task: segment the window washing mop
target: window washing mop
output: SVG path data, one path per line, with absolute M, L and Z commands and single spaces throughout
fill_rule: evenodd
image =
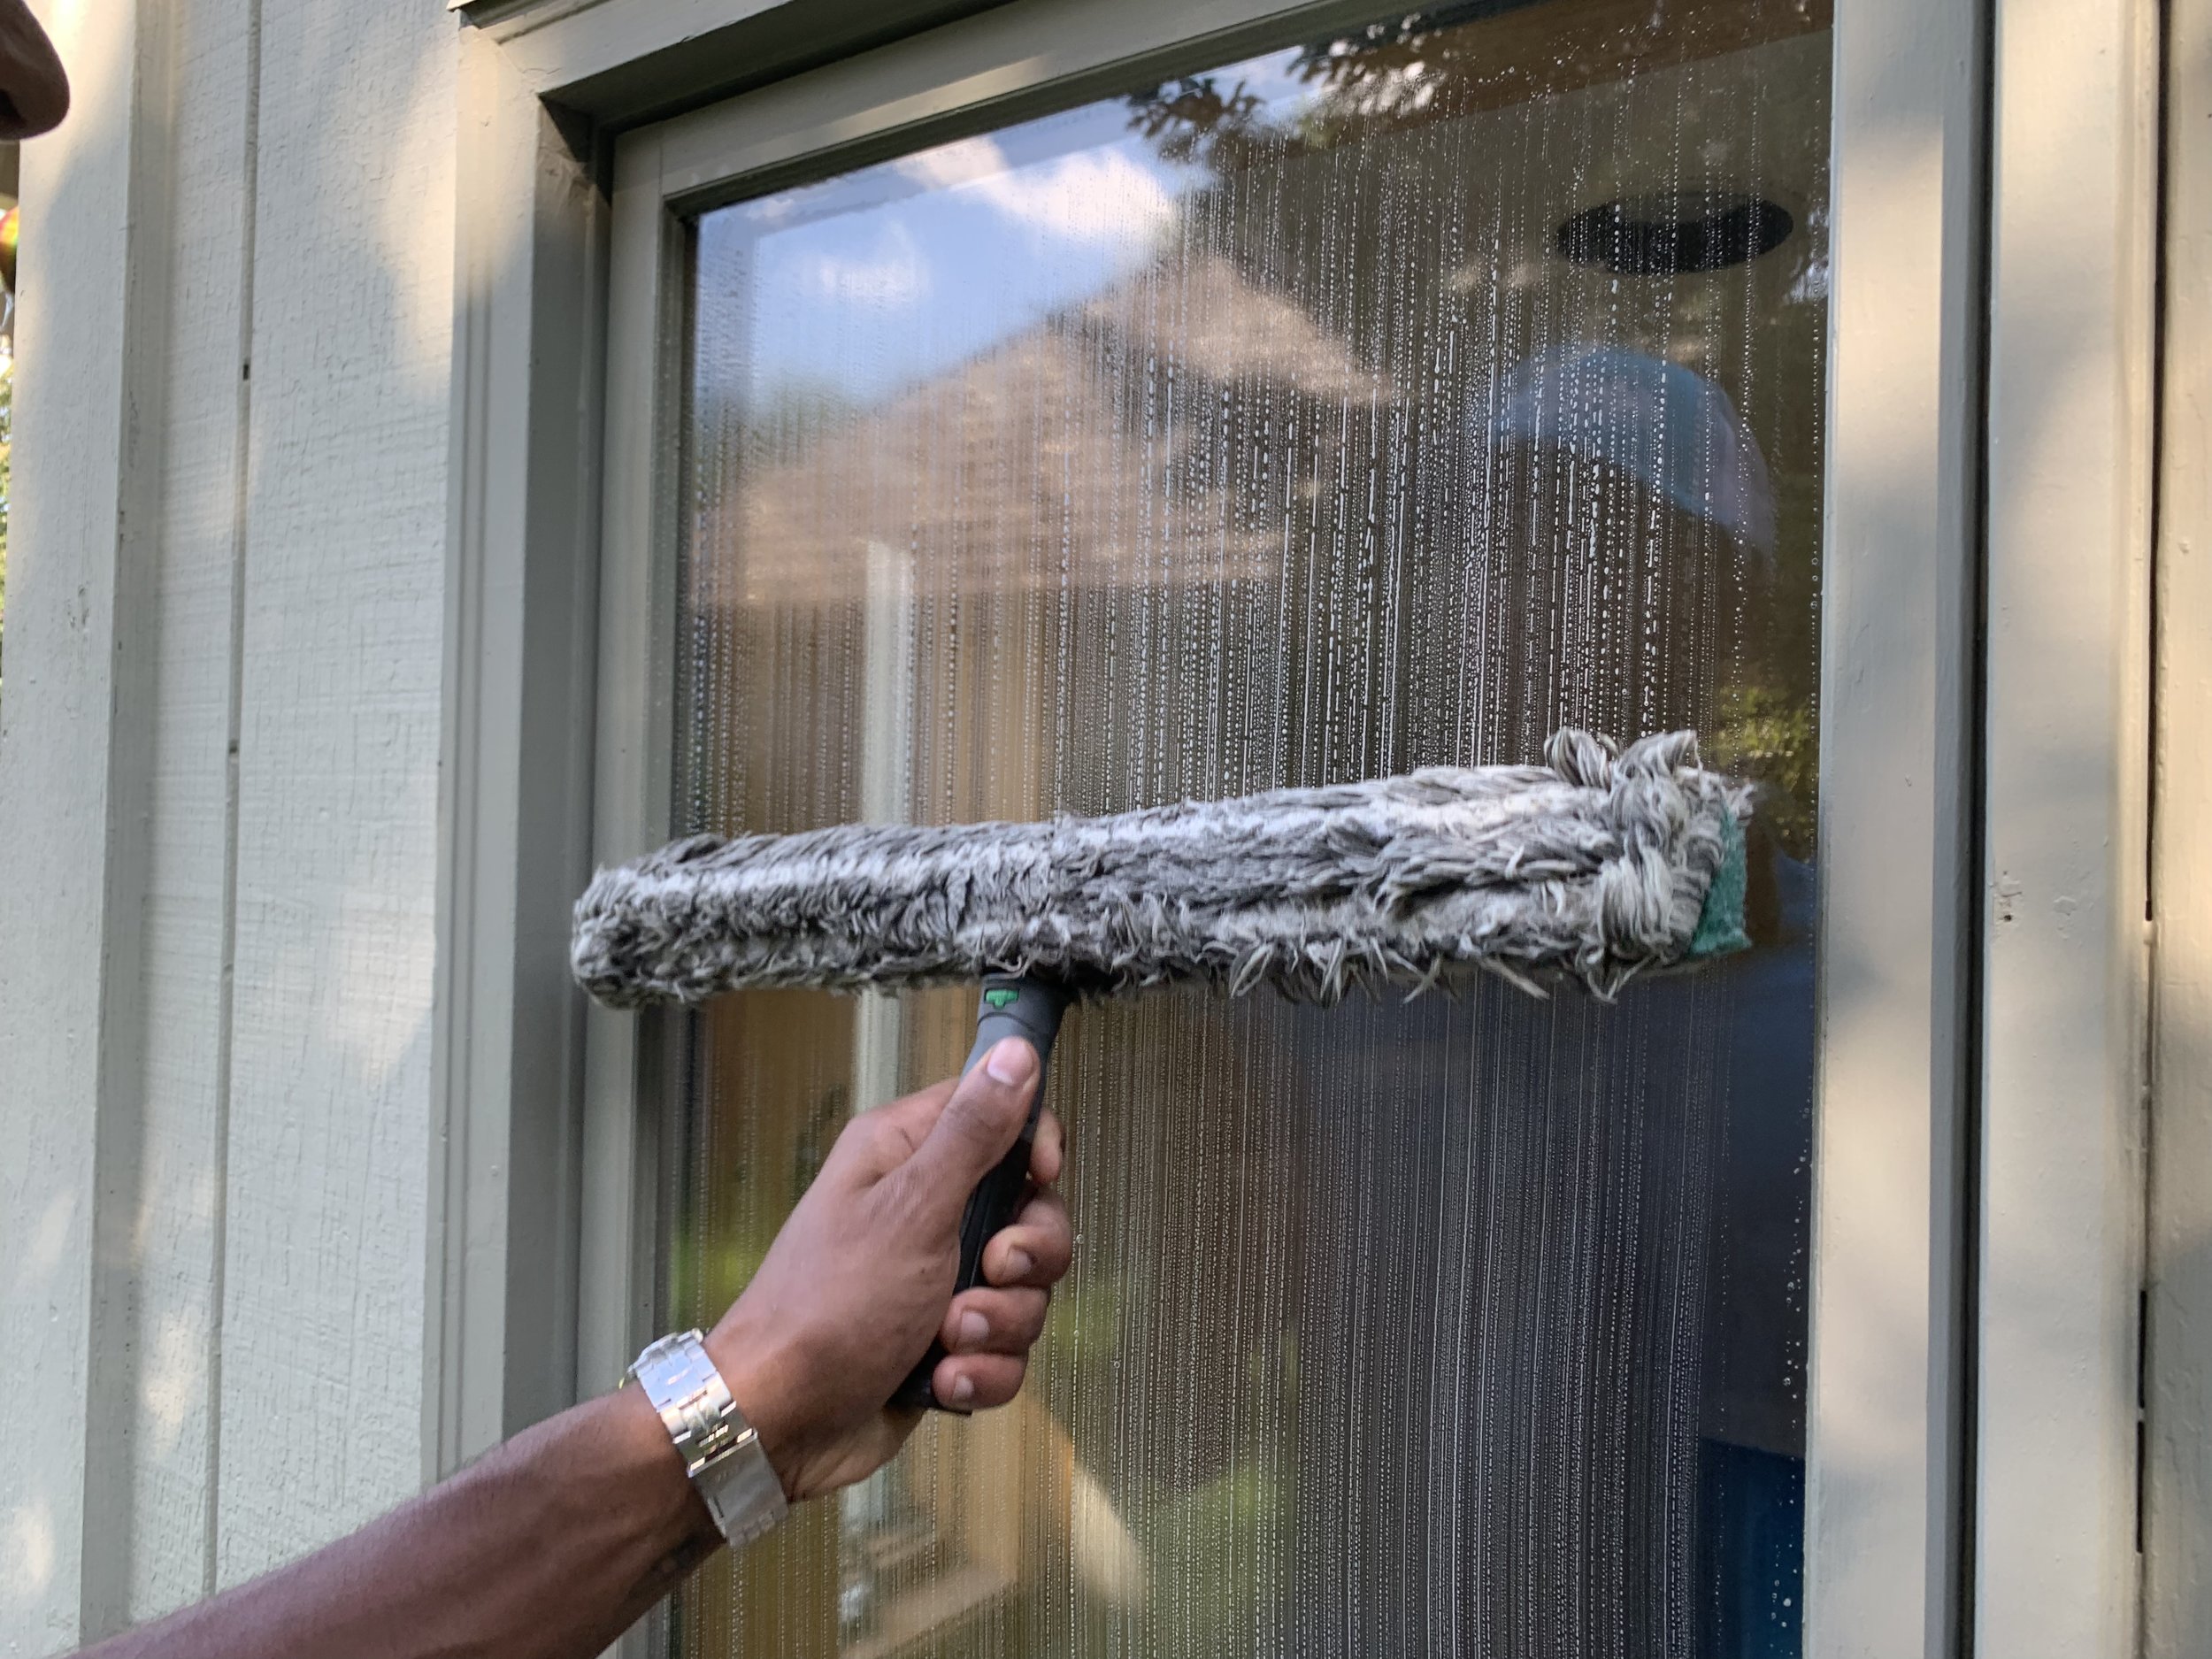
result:
M 610 1007 L 687 1004 L 740 988 L 812 987 L 853 991 L 980 980 L 977 1034 L 964 1072 L 1010 1034 L 1033 1041 L 1042 1070 L 1070 1003 L 1170 982 L 1202 981 L 1239 995 L 1264 984 L 1294 1000 L 1330 1002 L 1356 989 L 1420 991 L 1486 971 L 1540 996 L 1563 981 L 1609 1001 L 1636 974 L 1677 968 L 1742 949 L 1749 788 L 1701 767 L 1694 733 L 1654 734 L 1620 749 L 1605 739 L 1564 728 L 1547 743 L 1546 764 L 1423 769 L 1402 776 L 1044 822 L 944 826 L 854 825 L 786 835 L 694 836 L 595 877 L 577 906 L 572 964 L 579 983 Z M 963 1223 L 958 1289 L 979 1282 L 983 1244 L 1010 1221 L 1025 1189 L 1038 1104 L 1021 1139 L 972 1195 Z M 941 1353 L 933 1348 L 899 1390 L 900 1404 L 934 1406 L 929 1379 Z

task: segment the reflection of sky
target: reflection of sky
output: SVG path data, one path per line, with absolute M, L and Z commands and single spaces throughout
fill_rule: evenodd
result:
M 752 283 L 746 383 L 756 403 L 786 390 L 864 403 L 948 367 L 1102 289 L 1148 259 L 1172 228 L 1178 200 L 1203 181 L 1202 169 L 1170 164 L 1129 127 L 1128 105 L 1116 98 L 720 210 L 699 222 L 699 270 L 703 283 Z M 1285 51 L 1214 73 L 1225 93 L 1241 81 L 1263 100 L 1271 124 L 1289 119 L 1309 89 L 1287 73 L 1294 54 Z

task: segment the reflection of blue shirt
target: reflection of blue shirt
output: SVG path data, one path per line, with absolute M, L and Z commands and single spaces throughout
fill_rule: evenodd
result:
M 1724 390 L 1687 367 L 1618 346 L 1580 343 L 1549 348 L 1517 364 L 1505 379 L 1491 427 L 1493 439 L 1555 448 L 1610 466 L 1641 481 L 1682 511 L 1714 523 L 1768 559 L 1776 546 L 1777 511 L 1769 469 L 1759 445 Z
M 1262 997 L 1241 1007 L 1275 1027 L 1271 1045 L 1294 1054 L 1288 1098 L 1302 1166 L 1281 1194 L 1324 1239 L 1324 1267 L 1303 1310 L 1309 1342 L 1361 1310 L 1335 1302 L 1363 1274 L 1377 1277 L 1356 1299 L 1369 1317 L 1395 1329 L 1402 1362 L 1451 1373 L 1471 1399 L 1539 1394 L 1553 1381 L 1603 1389 L 1608 1376 L 1647 1396 L 1670 1428 L 1792 1456 L 1802 1456 L 1814 1045 L 1814 870 L 1775 856 L 1781 937 L 1722 962 L 1633 982 L 1609 1008 L 1570 987 L 1542 1002 L 1486 980 L 1462 995 L 1300 1010 Z
M 1767 1598 L 1788 1578 L 1798 1511 L 1755 1492 L 1737 1464 L 1793 1469 L 1803 1446 L 1803 1365 L 1813 1018 L 1811 870 L 1776 861 L 1785 937 L 1724 962 L 1632 983 L 1610 1007 L 1571 988 L 1542 1002 L 1492 980 L 1407 1002 L 1391 995 L 1311 1010 L 1262 995 L 1226 1004 L 1228 1049 L 1266 1114 L 1178 1125 L 1175 1154 L 1250 1180 L 1226 1201 L 1269 1206 L 1269 1225 L 1225 1230 L 1224 1256 L 1194 1264 L 1213 1291 L 1199 1304 L 1231 1353 L 1279 1355 L 1291 1527 L 1277 1652 L 1663 1654 L 1706 1626 L 1723 1591 Z M 1188 1361 L 1183 1435 L 1194 1471 L 1226 1454 L 1267 1367 L 1209 1356 Z M 1738 1532 L 1772 1540 L 1765 1555 L 1719 1548 Z
M 1728 1107 L 1713 1213 L 1712 1263 L 1708 1281 L 1703 1427 L 1709 1437 L 1801 1458 L 1803 1455 L 1814 1064 L 1814 871 L 1793 859 L 1775 860 L 1782 923 L 1782 940 L 1712 970 L 1729 1000 Z

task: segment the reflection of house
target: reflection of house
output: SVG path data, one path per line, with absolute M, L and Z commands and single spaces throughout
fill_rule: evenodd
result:
M 715 520 L 707 535 L 735 552 L 747 604 L 845 603 L 867 590 L 868 547 L 886 541 L 911 555 L 918 579 L 935 589 L 1001 593 L 1065 588 L 1091 590 L 1268 577 L 1279 572 L 1282 549 L 1234 461 L 1198 451 L 1204 426 L 1163 418 L 1171 404 L 1188 405 L 1194 387 L 1234 388 L 1249 399 L 1390 400 L 1388 377 L 1363 367 L 1286 300 L 1255 290 L 1217 257 L 1187 272 L 1169 265 L 1122 283 L 1075 312 L 1043 323 L 866 412 L 804 434 L 787 458 L 776 439 L 726 432 L 723 442 L 744 447 L 733 518 Z M 1119 372 L 1148 358 L 1160 366 L 1152 378 Z

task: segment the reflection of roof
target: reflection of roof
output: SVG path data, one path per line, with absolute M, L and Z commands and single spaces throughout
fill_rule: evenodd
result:
M 870 542 L 910 551 L 936 580 L 966 592 L 1216 582 L 1277 570 L 1280 528 L 1255 521 L 1237 468 L 1244 462 L 1192 447 L 1209 425 L 1186 416 L 1193 379 L 1265 395 L 1388 402 L 1390 385 L 1286 298 L 1256 288 L 1222 258 L 1146 268 L 1072 313 L 1053 319 L 856 418 L 825 419 L 818 435 L 787 459 L 770 453 L 740 472 L 738 530 L 747 603 L 830 603 L 865 593 Z
M 1323 332 L 1305 311 L 1279 295 L 1256 288 L 1225 260 L 1217 257 L 1199 261 L 1187 269 L 1125 284 L 1087 306 L 1087 318 L 1112 328 L 1133 352 L 1176 359 L 1209 380 L 1280 384 L 1328 400 L 1389 396 L 1387 378 L 1356 361 L 1341 341 Z

